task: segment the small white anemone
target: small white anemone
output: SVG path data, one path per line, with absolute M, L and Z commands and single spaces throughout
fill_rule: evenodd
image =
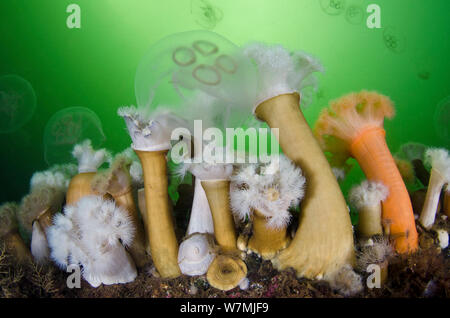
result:
M 177 168 L 176 174 L 182 178 L 183 178 L 188 171 L 201 180 L 228 180 L 233 171 L 233 164 L 226 162 L 227 155 L 230 150 L 225 147 L 216 147 L 213 142 L 203 146 L 203 152 L 199 156 L 198 154 L 192 159 L 186 158 Z
M 440 174 L 445 179 L 445 183 L 450 182 L 450 156 L 448 150 L 444 149 L 430 148 L 425 153 L 425 163 L 430 166 L 434 170 Z
M 66 192 L 71 179 L 77 172 L 77 166 L 73 164 L 66 164 L 64 165 L 56 165 L 47 170 L 43 171 L 35 172 L 32 176 L 30 183 L 30 191 L 32 192 L 35 188 L 44 186 L 56 188 Z
M 369 207 L 377 205 L 384 201 L 387 197 L 389 193 L 388 189 L 383 183 L 365 180 L 359 185 L 352 188 L 349 193 L 349 201 L 359 210 L 365 207 Z
M 115 156 L 124 156 L 128 158 L 131 162 L 130 166 L 129 167 L 129 171 L 132 181 L 133 185 L 137 188 L 141 188 L 142 187 L 144 182 L 143 177 L 143 173 L 142 166 L 138 157 L 134 151 L 131 147 L 128 147 L 120 153 Z
M 290 223 L 291 215 L 288 209 L 299 204 L 304 195 L 304 190 L 306 181 L 300 168 L 295 165 L 287 158 L 283 155 L 280 155 L 279 160 L 273 160 L 267 164 L 251 164 L 241 167 L 231 178 L 232 183 L 230 197 L 232 212 L 242 220 L 244 220 L 252 214 L 254 209 L 256 209 L 267 218 L 267 226 L 271 228 L 284 228 Z
M 137 108 L 133 106 L 119 108 L 118 115 L 124 118 L 130 136 L 132 140 L 132 148 L 136 150 L 147 151 L 153 151 L 166 150 L 171 148 L 172 131 L 177 128 L 184 128 L 188 125 L 186 122 L 168 110 L 160 107 L 151 114 L 144 108 Z
M 301 94 L 304 87 L 312 87 L 314 91 L 317 86 L 316 78 L 312 74 L 315 72 L 323 72 L 323 68 L 319 61 L 310 55 L 304 52 L 298 51 L 291 53 L 282 46 L 278 45 L 269 46 L 261 43 L 252 43 L 244 46 L 243 53 L 257 65 L 258 71 L 258 91 L 255 103 L 255 107 L 264 101 L 276 96 L 296 92 Z
M 54 219 L 54 224 L 47 231 L 47 237 L 51 252 L 50 256 L 60 267 L 65 268 L 72 264 L 83 266 L 83 276 L 93 287 L 97 287 L 102 283 L 106 285 L 129 282 L 135 279 L 137 273 L 135 265 L 125 248 L 132 243 L 135 230 L 132 221 L 126 211 L 116 206 L 114 202 L 106 200 L 99 196 L 85 196 L 73 206 L 66 206 L 63 214 L 57 214 Z
M 431 170 L 429 182 L 424 204 L 419 219 L 423 226 L 428 229 L 434 224 L 441 192 L 444 185 L 450 183 L 450 155 L 446 149 L 442 149 L 430 148 L 425 153 L 425 163 L 431 166 Z
M 106 161 L 111 159 L 111 155 L 106 149 L 94 150 L 91 142 L 88 138 L 81 143 L 74 146 L 72 153 L 74 157 L 78 162 L 78 173 L 96 172 L 99 167 Z

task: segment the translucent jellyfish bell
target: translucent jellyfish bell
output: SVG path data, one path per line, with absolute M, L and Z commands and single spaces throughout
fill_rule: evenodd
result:
M 347 6 L 347 8 L 345 14 L 345 18 L 348 23 L 353 24 L 355 25 L 363 23 L 365 11 L 362 6 L 354 4 Z
M 345 9 L 346 4 L 346 0 L 320 0 L 320 4 L 322 11 L 329 15 L 339 15 L 343 13 Z
M 439 104 L 436 109 L 435 113 L 434 120 L 435 129 L 437 134 L 447 145 L 448 148 L 450 144 L 450 95 L 443 100 Z
M 384 29 L 383 34 L 383 41 L 386 48 L 395 53 L 402 53 L 405 51 L 406 47 L 406 37 L 403 32 L 400 31 L 397 27 L 389 26 Z
M 197 24 L 203 28 L 208 29 L 212 29 L 223 19 L 223 14 L 221 10 L 206 0 L 191 0 L 191 13 Z
M 94 149 L 100 148 L 106 139 L 103 131 L 102 124 L 96 113 L 89 109 L 84 107 L 71 107 L 60 110 L 51 117 L 46 125 L 44 133 L 44 153 L 46 162 L 50 165 L 67 163 L 74 161 L 71 153 L 74 146 L 86 139 L 90 139 Z
M 200 91 L 218 99 L 223 103 L 229 105 L 234 105 L 252 102 L 256 93 L 256 70 L 250 61 L 241 54 L 237 46 L 223 37 L 211 31 L 189 31 L 168 36 L 159 41 L 151 47 L 141 62 L 138 68 L 135 81 L 138 106 L 153 109 L 160 104 L 178 104 L 179 109 L 172 109 L 180 115 L 180 106 L 182 113 L 183 103 L 179 103 L 179 99 L 186 100 L 194 95 L 196 91 Z
M 0 133 L 10 133 L 16 131 L 27 123 L 33 116 L 36 106 L 36 98 L 35 93 L 30 83 L 24 79 L 16 75 L 8 75 L 0 77 Z

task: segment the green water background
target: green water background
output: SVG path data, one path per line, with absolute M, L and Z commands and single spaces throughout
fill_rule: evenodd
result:
M 130 145 L 123 120 L 115 114 L 118 106 L 135 104 L 134 78 L 137 65 L 147 49 L 152 43 L 169 34 L 202 28 L 191 13 L 191 0 L 0 0 L 0 75 L 17 74 L 28 80 L 34 88 L 37 98 L 36 112 L 30 121 L 16 133 L 0 135 L 0 161 L 1 181 L 0 202 L 18 200 L 28 192 L 30 178 L 34 171 L 46 169 L 43 139 L 45 124 L 54 113 L 66 107 L 81 106 L 90 108 L 99 115 L 107 139 L 104 146 L 113 151 L 119 151 Z M 349 92 L 364 89 L 376 90 L 390 96 L 396 105 L 396 118 L 385 122 L 388 145 L 394 153 L 402 143 L 412 141 L 423 143 L 430 146 L 449 147 L 448 141 L 439 138 L 435 131 L 433 118 L 437 104 L 450 94 L 450 26 L 449 21 L 450 1 L 446 0 L 355 0 L 346 2 L 366 8 L 372 2 L 381 6 L 382 29 L 368 29 L 365 24 L 354 25 L 347 22 L 344 15 L 332 16 L 323 12 L 318 0 L 210 0 L 222 12 L 223 17 L 212 30 L 240 45 L 253 41 L 279 43 L 292 50 L 304 50 L 320 58 L 326 70 L 320 77 L 320 88 L 314 104 L 303 110 L 308 122 L 313 125 L 320 111 L 330 100 Z M 405 50 L 399 54 L 388 49 L 383 40 L 383 29 L 394 25 L 405 38 Z M 66 8 L 71 2 L 81 6 L 82 29 L 68 29 Z M 363 176 L 359 168 L 354 168 L 343 185 L 344 192 Z M 430 77 L 424 80 L 418 74 L 427 71 Z

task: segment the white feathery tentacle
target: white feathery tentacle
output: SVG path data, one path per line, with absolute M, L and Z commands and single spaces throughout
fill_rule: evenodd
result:
M 370 207 L 378 205 L 386 199 L 389 193 L 388 189 L 383 183 L 379 182 L 365 180 L 359 185 L 352 188 L 349 193 L 349 201 L 359 210 L 365 207 Z
M 106 149 L 94 150 L 92 146 L 91 141 L 88 139 L 81 143 L 74 146 L 72 153 L 73 156 L 77 159 L 78 163 L 78 172 L 81 173 L 92 172 L 96 172 L 97 170 L 105 161 L 110 160 L 111 155 Z
M 257 210 L 266 217 L 268 227 L 273 228 L 284 228 L 289 224 L 291 217 L 289 210 L 290 207 L 298 205 L 304 194 L 305 178 L 302 174 L 301 169 L 297 167 L 288 159 L 284 156 L 280 156 L 280 160 L 272 160 L 268 165 L 252 164 L 242 167 L 236 174 L 231 177 L 232 182 L 230 198 L 232 211 L 243 221 L 250 216 L 253 210 Z
M 34 173 L 30 181 L 30 192 L 39 187 L 43 187 L 44 186 L 48 187 L 57 188 L 64 192 L 66 192 L 71 179 L 77 172 L 77 166 L 73 164 L 67 164 L 65 165 L 56 165 L 47 170 Z
M 244 46 L 243 53 L 255 63 L 258 69 L 258 91 L 254 107 L 271 98 L 279 95 L 292 93 L 296 92 L 302 94 L 302 90 L 306 87 L 312 87 L 314 91 L 317 86 L 317 82 L 313 74 L 315 72 L 323 72 L 323 68 L 319 61 L 310 55 L 304 52 L 298 51 L 291 53 L 282 46 L 278 45 L 269 46 L 261 43 L 252 43 Z
M 54 219 L 54 225 L 47 230 L 47 238 L 51 251 L 50 256 L 60 267 L 65 268 L 71 264 L 77 264 L 83 266 L 83 277 L 94 287 L 104 284 L 126 283 L 132 281 L 137 275 L 136 267 L 124 247 L 132 243 L 135 230 L 131 220 L 126 211 L 116 206 L 113 201 L 105 200 L 99 196 L 88 196 L 83 198 L 73 206 L 66 206 L 63 214 L 58 214 Z
M 145 109 L 132 106 L 128 107 L 123 107 L 119 108 L 118 113 L 125 121 L 130 136 L 132 140 L 132 148 L 136 150 L 147 151 L 153 151 L 166 150 L 171 148 L 172 131 L 177 128 L 182 128 L 187 126 L 186 122 L 171 112 L 161 107 L 151 114 Z

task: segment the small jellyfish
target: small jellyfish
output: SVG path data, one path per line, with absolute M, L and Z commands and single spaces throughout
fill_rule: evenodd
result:
M 8 75 L 0 77 L 0 133 L 10 133 L 16 131 L 25 125 L 33 116 L 36 106 L 36 98 L 35 93 L 30 83 L 24 79 L 16 75 Z
M 345 0 L 320 0 L 320 5 L 322 9 L 322 11 L 329 15 L 337 16 L 343 13 L 345 9 L 345 4 L 346 6 Z
M 357 5 L 352 5 L 348 6 L 345 14 L 345 18 L 348 23 L 355 25 L 361 24 L 363 22 L 364 18 L 364 11 L 362 7 Z
M 191 13 L 194 18 L 196 23 L 203 28 L 210 30 L 214 28 L 222 19 L 223 15 L 222 11 L 218 8 L 214 6 L 206 0 L 191 0 Z
M 417 52 L 414 57 L 414 65 L 416 74 L 418 78 L 419 79 L 424 81 L 429 80 L 432 74 L 432 70 L 434 69 L 434 60 L 431 56 L 431 54 L 427 51 L 423 51 L 421 52 Z
M 400 31 L 396 28 L 391 26 L 386 28 L 385 28 L 383 32 L 383 40 L 386 47 L 391 51 L 395 53 L 403 53 L 406 47 L 406 36 Z
M 428 80 L 430 78 L 431 74 L 428 70 L 423 69 L 423 70 L 418 71 L 417 75 L 420 79 L 424 80 Z
M 84 107 L 70 107 L 61 110 L 54 114 L 49 120 L 45 128 L 44 135 L 44 153 L 46 162 L 50 165 L 67 163 L 73 161 L 71 152 L 74 145 L 86 139 L 91 139 L 93 148 L 99 148 L 104 142 L 106 138 L 103 131 L 102 124 L 96 113 L 89 109 Z
M 450 145 L 450 95 L 443 100 L 439 103 L 436 109 L 434 117 L 434 124 L 437 135 L 448 145 Z

